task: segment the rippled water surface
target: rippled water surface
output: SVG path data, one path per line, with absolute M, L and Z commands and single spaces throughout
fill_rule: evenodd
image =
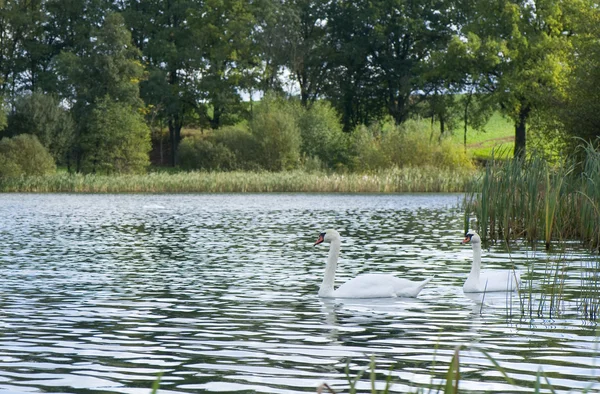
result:
M 600 391 L 600 361 L 596 326 L 582 318 L 575 307 L 556 318 L 520 316 L 518 300 L 501 293 L 479 297 L 462 293 L 462 285 L 470 268 L 472 249 L 460 245 L 463 224 L 458 195 L 60 195 L 1 195 L 0 203 L 0 392 L 89 392 L 148 393 L 159 372 L 163 372 L 160 393 L 235 392 L 287 393 L 314 392 L 323 381 L 338 391 L 347 391 L 346 365 L 353 376 L 366 367 L 373 354 L 380 383 L 391 370 L 394 392 L 414 392 L 440 382 L 457 345 L 467 346 L 461 353 L 461 392 L 532 392 L 540 367 L 558 392 Z M 411 279 L 436 276 L 416 299 L 326 300 L 316 297 L 327 255 L 327 246 L 312 247 L 319 233 L 327 228 L 338 228 L 343 238 L 337 285 L 362 272 L 389 272 Z M 483 256 L 485 268 L 509 268 L 513 262 L 522 270 L 533 260 L 530 253 L 493 246 Z M 583 257 L 572 256 L 566 285 L 577 286 Z M 517 383 L 510 385 L 490 360 L 473 346 L 488 352 Z M 537 273 L 523 276 L 536 287 Z M 364 391 L 371 388 L 366 378 L 357 386 Z

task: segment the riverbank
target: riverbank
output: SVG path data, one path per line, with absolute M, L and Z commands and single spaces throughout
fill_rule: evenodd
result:
M 0 192 L 21 193 L 191 193 L 302 192 L 380 193 L 423 192 L 463 192 L 478 174 L 473 170 L 450 170 L 431 167 L 419 167 L 388 170 L 370 174 L 343 174 L 296 171 L 278 172 L 202 172 L 152 173 L 141 175 L 89 175 L 61 173 L 53 175 L 0 179 Z

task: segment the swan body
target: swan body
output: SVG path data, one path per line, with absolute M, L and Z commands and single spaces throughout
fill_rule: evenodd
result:
M 416 297 L 428 282 L 434 278 L 432 277 L 420 282 L 415 282 L 388 274 L 363 274 L 346 282 L 337 289 L 334 289 L 335 273 L 340 250 L 341 242 L 339 233 L 335 230 L 330 229 L 320 234 L 315 246 L 323 242 L 331 243 L 324 277 L 318 293 L 319 297 L 330 298 L 379 298 L 402 297 Z
M 473 251 L 473 261 L 471 270 L 468 277 L 463 286 L 464 293 L 499 292 L 508 292 L 516 290 L 520 284 L 520 272 L 512 270 L 490 270 L 485 272 L 481 272 L 481 239 L 477 233 L 471 231 L 466 234 L 465 238 L 462 242 L 462 244 L 471 242 Z

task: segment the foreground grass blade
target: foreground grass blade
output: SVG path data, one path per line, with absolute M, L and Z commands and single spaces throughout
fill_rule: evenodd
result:
M 356 394 L 356 384 L 361 378 L 365 371 L 366 370 L 360 370 L 357 375 L 353 380 L 350 376 L 349 366 L 349 362 L 348 362 L 345 369 L 346 377 L 349 383 L 350 394 Z
M 460 378 L 460 360 L 459 355 L 461 347 L 459 345 L 455 350 L 453 356 L 451 360 L 450 365 L 446 374 L 446 383 L 444 393 L 447 394 L 458 394 L 458 389 Z
M 516 384 L 512 378 L 508 376 L 504 369 L 499 365 L 499 364 L 489 353 L 482 349 L 476 349 L 480 352 L 487 358 L 502 375 L 508 383 L 512 385 L 516 385 Z
M 163 374 L 161 371 L 157 376 L 157 379 L 153 382 L 151 394 L 156 394 L 159 388 L 161 379 Z

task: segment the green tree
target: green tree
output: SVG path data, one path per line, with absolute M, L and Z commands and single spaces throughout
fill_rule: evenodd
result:
M 109 95 L 95 105 L 89 117 L 86 129 L 80 140 L 81 148 L 86 153 L 83 157 L 81 165 L 82 171 L 88 173 L 100 172 L 105 173 L 139 173 L 144 171 L 149 164 L 150 138 L 150 132 L 142 115 L 131 106 L 127 106 L 113 100 Z
M 26 90 L 33 91 L 38 87 L 40 80 L 48 71 L 51 58 L 50 47 L 45 40 L 44 27 L 47 23 L 45 9 L 43 0 L 31 0 L 27 1 L 23 1 L 9 2 L 14 4 L 16 14 L 14 14 L 13 22 L 15 37 L 15 51 L 13 60 L 13 81 L 17 90 Z
M 451 131 L 456 127 L 457 119 L 457 113 L 456 109 L 457 103 L 455 95 L 448 89 L 441 89 L 436 87 L 423 103 L 425 108 L 423 114 L 426 117 L 431 119 L 432 136 L 433 134 L 433 126 L 436 121 L 439 123 L 439 140 L 444 137 L 447 130 Z
M 109 5 L 108 1 L 102 0 L 18 0 L 10 1 L 0 0 L 0 61 L 0 77 L 4 82 L 0 85 L 0 89 L 15 95 L 22 91 L 33 91 L 38 90 L 55 92 L 58 80 L 53 63 L 54 58 L 62 51 L 79 49 L 79 54 L 83 53 L 80 49 L 91 45 L 89 38 L 92 29 L 100 24 Z
M 0 93 L 3 93 L 10 97 L 19 87 L 21 82 L 22 74 L 25 69 L 24 58 L 25 54 L 24 49 L 24 42 L 34 34 L 28 23 L 30 19 L 27 5 L 28 1 L 12 1 L 0 0 Z
M 446 47 L 453 34 L 454 11 L 449 1 L 413 0 L 385 0 L 371 1 L 361 0 L 356 2 L 332 1 L 327 24 L 331 29 L 333 47 L 338 49 L 335 70 L 332 74 L 333 85 L 332 97 L 342 115 L 346 130 L 359 123 L 369 123 L 372 119 L 381 117 L 381 108 L 398 123 L 404 122 L 419 102 L 414 98 L 427 96 L 429 92 L 423 78 L 432 54 Z
M 564 89 L 566 72 L 568 68 L 571 43 L 569 33 L 572 27 L 572 20 L 563 10 L 570 0 L 507 0 L 489 1 L 479 0 L 468 4 L 470 18 L 462 30 L 464 45 L 470 47 L 467 51 L 472 50 L 484 51 L 477 56 L 488 59 L 487 65 L 473 72 L 485 76 L 480 80 L 482 90 L 492 95 L 505 113 L 513 119 L 515 126 L 515 157 L 524 157 L 526 153 L 527 125 L 533 113 L 549 106 Z
M 94 31 L 93 47 L 81 57 L 76 51 L 64 52 L 59 56 L 57 64 L 59 73 L 63 76 L 63 95 L 71 102 L 72 110 L 77 126 L 77 137 L 75 154 L 77 158 L 77 171 L 95 171 L 99 167 L 88 163 L 99 163 L 95 144 L 88 141 L 97 141 L 93 133 L 105 134 L 100 130 L 103 122 L 98 122 L 98 105 L 102 105 L 101 112 L 113 113 L 113 108 L 106 105 L 109 100 L 120 106 L 125 113 L 137 113 L 141 108 L 143 103 L 139 96 L 139 84 L 144 72 L 143 67 L 139 60 L 140 51 L 132 45 L 130 33 L 124 24 L 123 16 L 116 13 L 110 13 L 106 17 L 102 26 Z M 122 171 L 126 167 L 111 160 L 102 163 L 114 163 L 118 166 L 113 170 Z M 136 141 L 137 137 L 131 139 L 123 138 L 113 138 L 112 141 Z M 148 150 L 142 145 L 139 149 L 147 154 Z M 137 126 L 131 128 L 131 132 L 137 132 Z M 106 130 L 107 135 L 112 135 L 113 130 Z M 93 155 L 93 159 L 86 158 L 87 155 Z M 119 114 L 120 119 L 125 115 Z M 107 122 L 106 127 L 111 127 Z
M 73 143 L 74 133 L 74 123 L 69 113 L 63 108 L 60 105 L 57 97 L 37 91 L 33 93 L 21 96 L 15 101 L 15 109 L 9 116 L 7 129 L 5 133 L 8 137 L 21 134 L 30 134 L 35 135 L 52 156 L 57 163 L 65 163 L 66 155 L 71 148 Z
M 330 46 L 336 49 L 331 57 L 332 76 L 327 86 L 326 95 L 341 115 L 344 131 L 350 132 L 359 124 L 369 124 L 376 119 L 384 116 L 386 111 L 376 86 L 374 69 L 369 65 L 370 53 L 369 33 L 372 29 L 366 14 L 370 11 L 369 2 L 363 1 L 354 2 L 338 1 L 333 1 L 328 8 L 327 14 L 328 18 L 327 24 Z
M 94 45 L 94 41 L 89 39 L 95 36 L 95 30 L 102 24 L 106 17 L 111 11 L 111 6 L 116 2 L 108 0 L 43 0 L 47 19 L 46 34 L 45 38 L 52 47 L 55 55 L 63 51 L 72 52 L 82 55 L 89 51 Z
M 190 13 L 202 13 L 202 3 L 195 0 L 174 0 L 166 2 L 159 0 L 128 0 L 122 2 L 121 10 L 133 33 L 133 41 L 142 54 L 148 74 L 147 78 L 140 84 L 140 94 L 145 103 L 158 109 L 157 116 L 164 120 L 169 130 L 170 154 L 171 165 L 176 165 L 176 154 L 181 138 L 181 130 L 183 125 L 198 117 L 207 118 L 206 95 L 202 95 L 198 87 L 204 67 L 202 45 L 202 38 L 193 30 L 198 26 L 190 24 Z
M 258 61 L 257 48 L 253 39 L 253 30 L 256 22 L 254 6 L 251 2 L 240 0 L 206 0 L 200 10 L 195 10 L 191 14 L 190 22 L 195 40 L 201 45 L 200 50 L 203 56 L 204 70 L 198 86 L 202 93 L 208 100 L 212 109 L 209 119 L 211 127 L 215 129 L 222 125 L 235 123 L 237 119 L 236 115 L 242 111 L 240 89 L 247 90 L 253 85 L 253 74 L 254 66 Z
M 258 2 L 259 6 L 256 15 L 256 20 L 253 32 L 253 37 L 258 48 L 257 58 L 259 63 L 255 66 L 259 69 L 256 74 L 257 83 L 250 88 L 265 92 L 274 92 L 278 94 L 282 94 L 284 85 L 281 75 L 284 69 L 284 65 L 287 60 L 285 48 L 286 37 L 285 34 L 285 24 L 289 17 L 287 3 L 278 1 L 264 0 Z
M 291 73 L 291 77 L 297 82 L 300 89 L 300 99 L 303 106 L 307 106 L 315 101 L 324 94 L 332 64 L 330 60 L 334 50 L 329 45 L 326 19 L 329 1 L 323 0 L 294 0 L 284 3 L 285 11 L 285 20 L 282 21 L 283 48 L 285 59 L 283 63 Z
M 600 83 L 600 43 L 598 39 L 600 35 L 600 11 L 597 0 L 576 0 L 569 4 L 569 8 L 564 11 L 573 15 L 576 27 L 573 35 L 574 51 L 572 70 L 569 77 L 564 100 L 558 101 L 558 105 L 549 108 L 564 126 L 566 133 L 567 143 L 573 151 L 582 141 L 573 137 L 577 137 L 597 145 L 600 134 L 600 91 L 598 87 Z
M 108 95 L 114 100 L 126 105 L 139 107 L 143 104 L 139 96 L 139 84 L 144 72 L 144 68 L 140 61 L 141 53 L 132 45 L 131 35 L 124 23 L 123 17 L 117 13 L 112 13 L 107 15 L 102 26 L 94 31 L 94 45 L 82 56 L 75 50 L 61 53 L 57 63 L 59 73 L 65 77 L 63 85 L 64 96 L 72 101 L 75 114 L 79 119 L 98 100 Z

